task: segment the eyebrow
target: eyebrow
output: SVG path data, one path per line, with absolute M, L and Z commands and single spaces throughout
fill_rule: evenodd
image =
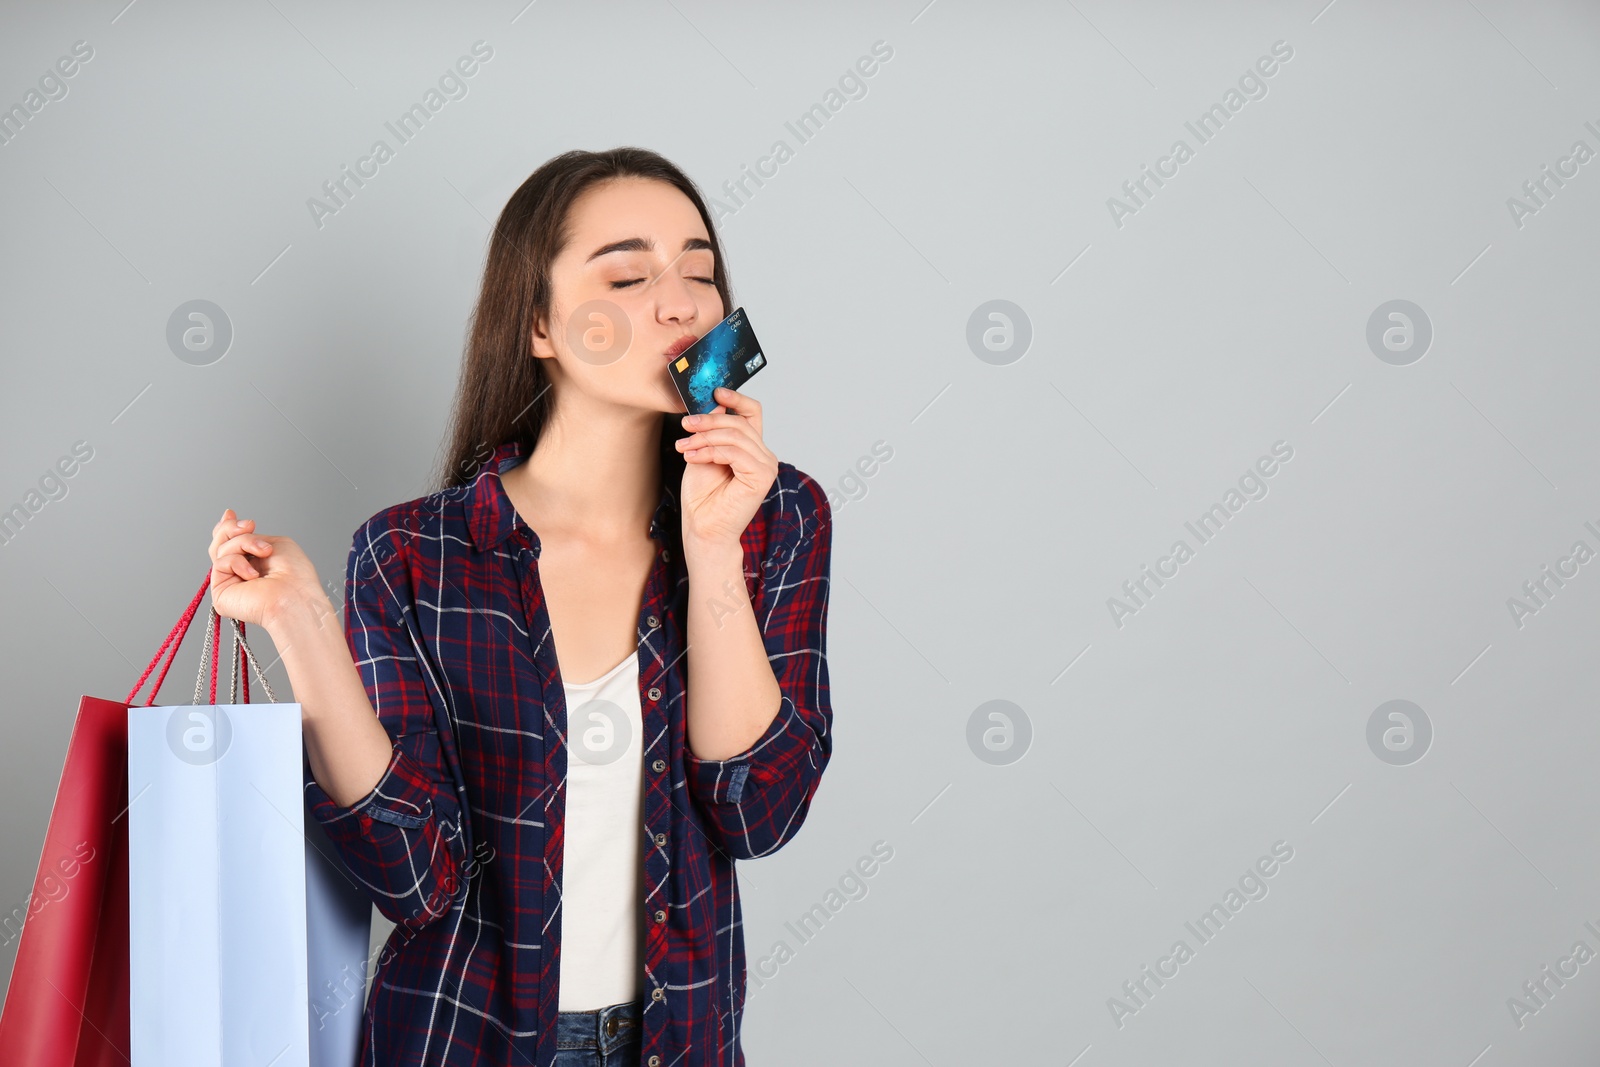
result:
M 633 237 L 605 245 L 590 254 L 586 262 L 592 261 L 601 256 L 615 252 L 646 252 L 655 250 L 655 243 L 653 239 L 641 237 Z M 693 250 L 713 250 L 709 241 L 694 236 L 685 240 L 681 254 Z

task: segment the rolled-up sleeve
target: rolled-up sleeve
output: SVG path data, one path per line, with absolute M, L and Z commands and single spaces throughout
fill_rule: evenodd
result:
M 441 755 L 436 719 L 438 687 L 429 682 L 430 664 L 417 645 L 406 611 L 413 598 L 403 559 L 402 532 L 378 526 L 376 517 L 356 533 L 348 559 L 346 578 L 345 635 L 376 715 L 394 744 L 389 766 L 371 792 L 346 808 L 333 803 L 305 765 L 306 809 L 318 820 L 349 870 L 364 886 L 380 912 L 395 923 L 415 930 L 446 914 L 465 894 L 466 851 L 456 793 Z
M 831 508 L 821 486 L 804 474 L 797 474 L 793 487 L 779 492 L 784 507 L 776 524 L 779 531 L 768 543 L 752 605 L 781 694 L 780 706 L 767 730 L 744 752 L 722 760 L 702 759 L 685 750 L 688 789 L 709 822 L 708 832 L 717 845 L 739 860 L 771 854 L 794 836 L 802 824 L 831 753 L 832 714 L 826 653 L 826 619 L 830 590 Z

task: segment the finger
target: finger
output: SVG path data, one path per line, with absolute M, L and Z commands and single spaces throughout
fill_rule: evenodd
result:
M 700 431 L 683 438 L 676 439 L 674 445 L 681 451 L 716 444 L 743 444 L 748 447 L 759 442 L 747 426 L 741 427 L 723 427 Z
M 723 445 L 723 443 L 744 442 L 754 445 L 760 439 L 750 432 L 749 421 L 743 426 L 716 426 L 705 429 L 697 429 L 687 437 L 677 437 L 673 443 L 679 447 L 698 448 L 702 445 Z
M 761 403 L 753 397 L 726 386 L 715 388 L 713 395 L 716 400 L 730 412 L 748 417 L 758 415 L 761 410 Z
M 231 508 L 225 511 L 223 519 L 214 527 L 211 545 L 213 553 L 221 543 L 229 537 L 243 531 L 254 531 L 254 520 L 250 519 L 239 520 Z
M 246 581 L 259 577 L 261 572 L 247 556 L 237 551 L 217 556 L 213 561 L 211 586 L 214 594 L 218 589 L 231 584 L 236 580 Z
M 684 454 L 687 462 L 713 462 L 731 467 L 737 474 L 752 475 L 761 469 L 761 458 L 741 442 L 712 444 L 692 449 Z
M 758 434 L 761 432 L 762 407 L 758 400 L 731 388 L 723 386 L 715 389 L 713 393 L 714 398 L 719 400 L 728 411 L 751 420 Z
M 740 392 L 732 387 L 720 386 L 714 389 L 713 396 L 720 404 L 724 405 L 731 411 L 741 414 L 750 414 L 751 406 L 757 404 L 754 398 Z
M 727 414 L 701 416 L 701 421 L 685 428 L 692 431 L 690 435 L 677 440 L 675 447 L 682 452 L 709 444 L 743 439 L 756 455 L 771 455 L 760 433 L 758 421 L 744 416 Z M 720 436 L 728 432 L 736 433 L 740 437 L 732 439 Z
M 746 427 L 750 424 L 748 418 L 730 413 L 716 410 L 696 415 L 683 415 L 679 422 L 684 428 L 692 431 L 724 426 L 735 427 Z
M 214 561 L 214 584 L 217 575 L 233 575 L 244 581 L 259 577 L 264 573 L 259 560 L 272 550 L 270 545 L 264 549 L 258 549 L 255 545 L 255 539 L 250 535 L 243 535 L 226 542 Z
M 763 463 L 776 464 L 776 457 L 754 431 L 746 420 L 739 419 L 743 425 L 729 429 L 722 429 L 699 432 L 678 440 L 675 445 L 686 455 L 691 451 L 714 445 L 730 446 L 743 449 L 751 458 L 753 464 L 742 463 L 735 468 L 744 473 L 753 475 Z
M 735 446 L 725 445 L 711 445 L 695 449 L 685 454 L 686 463 L 715 464 L 729 467 L 736 475 L 751 469 L 743 455 Z
M 225 528 L 234 521 L 232 508 L 225 510 L 222 518 L 213 527 L 211 532 L 210 551 L 214 555 L 219 544 Z
M 221 520 L 214 526 L 214 530 L 233 529 L 242 524 L 251 522 L 254 520 L 243 520 L 230 508 L 225 510 Z
M 270 554 L 273 546 L 270 541 L 253 534 L 241 533 L 224 542 L 216 556 L 219 561 L 226 556 L 239 555 L 250 555 L 264 557 Z

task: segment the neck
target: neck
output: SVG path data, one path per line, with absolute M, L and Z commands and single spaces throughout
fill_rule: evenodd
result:
M 502 477 L 508 493 L 519 506 L 523 519 L 539 533 L 572 534 L 593 541 L 628 541 L 646 532 L 660 499 L 662 413 L 600 403 L 569 390 L 564 403 L 559 399 L 529 458 Z

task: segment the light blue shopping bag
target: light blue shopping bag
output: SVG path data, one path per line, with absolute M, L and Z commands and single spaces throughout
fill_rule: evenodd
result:
M 235 622 L 233 668 L 245 652 L 270 703 L 202 703 L 200 682 L 191 705 L 129 707 L 129 864 L 132 1067 L 214 1067 L 241 1064 L 281 1067 L 356 1067 L 369 946 L 371 905 L 305 808 L 300 704 L 276 702 Z M 217 616 L 213 609 L 205 643 L 212 663 Z

